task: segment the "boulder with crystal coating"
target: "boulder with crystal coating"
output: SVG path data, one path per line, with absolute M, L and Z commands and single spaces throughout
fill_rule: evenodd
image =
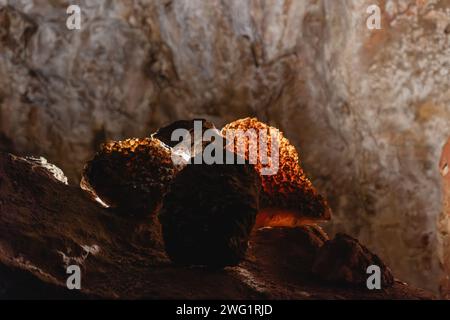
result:
M 108 206 L 115 208 L 122 213 L 136 215 L 148 215 L 153 213 L 160 207 L 163 195 L 177 170 L 172 163 L 170 149 L 162 144 L 158 139 L 150 138 L 139 139 L 135 138 L 122 141 L 114 141 L 103 144 L 97 154 L 85 166 L 81 183 L 81 187 L 90 193 L 94 199 L 99 199 Z

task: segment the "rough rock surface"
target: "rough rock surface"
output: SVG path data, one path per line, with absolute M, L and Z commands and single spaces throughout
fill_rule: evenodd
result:
M 203 152 L 207 146 L 217 138 L 221 138 L 220 132 L 215 127 L 213 123 L 204 119 L 194 119 L 190 120 L 178 120 L 162 127 L 152 134 L 151 137 L 158 139 L 171 148 L 171 154 L 172 160 L 177 169 L 181 170 L 194 156 Z M 176 133 L 175 138 L 176 142 L 172 140 L 172 134 L 180 129 L 186 132 Z
M 195 123 L 199 123 L 199 127 L 200 139 L 199 143 L 203 142 L 201 140 L 205 131 L 209 129 L 215 129 L 214 124 L 204 119 L 194 119 L 190 120 L 178 120 L 163 127 L 159 129 L 151 136 L 158 139 L 163 142 L 167 145 L 171 147 L 175 147 L 180 141 L 172 141 L 172 134 L 175 130 L 179 129 L 183 129 L 188 131 L 190 135 L 191 143 L 191 148 L 193 149 L 197 141 L 196 140 L 198 137 L 195 136 Z M 194 155 L 193 150 L 190 150 L 190 154 Z
M 318 193 L 316 189 L 306 175 L 302 168 L 299 155 L 296 149 L 283 134 L 279 129 L 270 126 L 254 118 L 247 117 L 230 123 L 222 128 L 221 133 L 227 140 L 227 148 L 237 153 L 254 164 L 257 171 L 260 175 L 262 184 L 260 203 L 261 211 L 258 217 L 257 225 L 268 226 L 292 226 L 304 224 L 313 221 L 326 221 L 331 219 L 331 211 L 324 197 Z
M 179 172 L 171 184 L 170 190 L 164 198 L 162 208 L 159 214 L 165 246 L 168 255 L 175 263 L 183 265 L 204 265 L 218 267 L 238 264 L 245 256 L 247 249 L 250 232 L 252 231 L 259 208 L 259 197 L 261 185 L 260 178 L 253 165 L 247 164 L 196 164 L 192 159 L 192 163 Z M 224 152 L 223 156 L 226 160 L 228 152 Z
M 440 244 L 443 249 L 440 255 L 440 262 L 445 272 L 440 284 L 440 292 L 443 298 L 450 299 L 450 138 L 444 147 L 443 150 L 439 165 L 442 177 L 444 208 L 440 216 L 438 225 L 441 237 L 440 238 L 441 243 Z
M 36 164 L 36 167 L 42 167 L 44 168 L 53 175 L 56 179 L 65 184 L 68 184 L 68 180 L 63 171 L 59 168 L 53 164 L 48 162 L 44 157 L 26 157 L 26 160 Z
M 318 225 L 305 225 L 298 227 L 267 227 L 259 229 L 255 229 L 252 236 L 253 241 L 258 243 L 258 247 L 254 249 L 261 263 L 269 263 L 264 267 L 273 269 L 277 273 L 283 274 L 286 270 L 290 270 L 290 274 L 298 273 L 303 274 L 311 274 L 312 268 L 315 260 L 320 249 L 328 239 L 327 235 Z M 273 265 L 269 265 L 272 261 L 278 261 Z
M 381 277 L 380 282 L 381 288 L 391 287 L 394 283 L 394 278 L 390 270 L 377 255 L 370 252 L 366 247 L 362 245 L 355 239 L 347 235 L 339 233 L 334 239 L 326 242 L 320 249 L 317 254 L 312 268 L 312 272 L 324 281 L 339 283 L 355 286 L 366 287 L 366 283 L 368 278 L 367 268 L 372 265 L 380 267 Z
M 385 257 L 395 273 L 410 282 L 436 290 L 441 275 L 438 253 L 445 251 L 437 241 L 436 219 L 443 208 L 438 163 L 442 147 L 450 135 L 449 47 L 450 0 L 363 0 L 247 1 L 191 0 L 79 1 L 82 11 L 82 30 L 70 31 L 65 28 L 67 1 L 0 0 L 0 149 L 44 156 L 64 169 L 71 181 L 79 180 L 83 162 L 91 158 L 97 145 L 107 139 L 117 140 L 132 136 L 146 136 L 163 124 L 180 119 L 202 117 L 212 120 L 219 126 L 236 119 L 252 115 L 280 128 L 302 153 L 304 166 L 321 193 L 326 194 L 335 215 L 328 231 L 341 230 L 357 237 Z M 378 3 L 382 13 L 382 30 L 367 30 L 367 6 Z
M 138 139 L 134 138 L 121 141 L 110 141 L 101 145 L 100 149 L 85 166 L 80 186 L 89 193 L 93 199 L 99 199 L 108 206 L 117 208 L 122 214 L 148 216 L 157 212 L 161 205 L 163 197 L 167 190 L 170 183 L 179 169 L 173 165 L 170 149 L 157 139 L 151 138 Z
M 27 160 L 10 155 L 0 154 L 0 298 L 111 298 L 234 299 L 277 299 L 281 298 L 300 299 L 350 299 L 354 298 L 379 299 L 428 299 L 434 297 L 428 293 L 398 282 L 391 288 L 378 292 L 320 284 L 291 266 L 300 264 L 304 256 L 320 245 L 322 236 L 317 230 L 309 229 L 297 230 L 268 229 L 256 231 L 250 242 L 250 248 L 246 260 L 238 266 L 222 270 L 176 267 L 169 262 L 162 247 L 160 229 L 157 221 L 124 218 L 102 208 L 77 187 L 66 185 L 54 178 L 50 172 Z M 82 290 L 69 291 L 66 287 L 66 267 L 73 264 L 80 265 L 82 272 Z M 296 242 L 306 250 L 295 249 L 283 256 L 280 248 L 286 245 L 294 249 Z

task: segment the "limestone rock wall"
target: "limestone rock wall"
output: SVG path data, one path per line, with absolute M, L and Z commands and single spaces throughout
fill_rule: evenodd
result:
M 330 66 L 331 98 L 327 108 L 328 116 L 323 129 L 327 136 L 318 148 L 301 142 L 306 157 L 305 162 L 315 166 L 311 169 L 332 196 L 333 205 L 336 215 L 333 227 L 337 230 L 344 229 L 353 234 L 357 234 L 363 243 L 370 243 L 372 248 L 388 259 L 398 274 L 407 276 L 410 281 L 431 288 L 436 288 L 436 282 L 440 277 L 439 250 L 450 250 L 440 247 L 436 231 L 437 216 L 443 211 L 442 188 L 438 167 L 442 147 L 450 135 L 450 52 L 448 28 L 450 21 L 450 1 L 389 1 L 379 2 L 383 11 L 382 30 L 375 32 L 362 28 L 362 17 L 359 13 L 368 5 L 370 1 L 355 1 L 344 9 L 336 2 L 328 2 L 330 11 L 335 13 L 344 10 L 339 17 L 347 13 L 346 25 L 332 28 L 330 34 L 332 39 L 326 42 L 326 60 Z M 333 20 L 338 24 L 343 22 L 337 17 Z M 332 148 L 335 152 L 326 152 L 326 148 Z M 317 158 L 323 159 L 319 165 Z
M 443 145 L 450 135 L 450 45 L 450 0 L 306 0 L 224 1 L 183 0 L 77 1 L 82 10 L 82 30 L 72 32 L 65 27 L 66 9 L 72 1 L 0 0 L 0 149 L 43 156 L 63 168 L 72 183 L 77 181 L 83 164 L 102 140 L 147 135 L 163 123 L 180 118 L 207 117 L 219 126 L 237 118 L 252 115 L 281 128 L 300 151 L 304 166 L 315 184 L 329 199 L 336 216 L 328 226 L 329 232 L 342 231 L 357 237 L 384 258 L 398 276 L 420 286 L 436 290 L 442 275 L 439 259 L 444 249 L 437 230 L 437 218 L 443 210 L 442 184 L 438 164 Z M 367 30 L 367 6 L 378 3 L 382 12 L 382 30 Z
M 450 138 L 444 147 L 439 165 L 442 177 L 444 207 L 442 212 L 439 217 L 438 229 L 439 233 L 439 246 L 438 244 L 440 261 L 444 270 L 444 275 L 440 283 L 440 291 L 443 297 L 450 300 Z

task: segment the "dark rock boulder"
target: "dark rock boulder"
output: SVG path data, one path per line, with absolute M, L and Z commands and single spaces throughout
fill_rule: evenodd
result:
M 335 238 L 326 242 L 319 251 L 313 266 L 313 271 L 319 278 L 328 282 L 338 283 L 366 287 L 367 278 L 371 275 L 367 273 L 367 268 L 372 265 L 379 266 L 381 273 L 381 286 L 384 288 L 394 285 L 394 278 L 390 270 L 378 256 L 370 251 L 355 239 L 345 234 L 337 234 Z
M 194 119 L 190 120 L 179 120 L 171 123 L 159 129 L 151 136 L 158 139 L 171 148 L 175 146 L 180 142 L 172 140 L 172 135 L 174 131 L 178 129 L 183 129 L 190 133 L 192 145 L 192 148 L 197 139 L 194 135 L 195 123 L 200 124 L 199 129 L 201 134 L 200 138 L 202 138 L 205 131 L 209 129 L 216 129 L 213 123 L 204 119 Z
M 175 178 L 164 200 L 160 214 L 160 218 L 164 240 L 167 252 L 173 261 L 180 264 L 217 266 L 235 265 L 241 261 L 245 255 L 248 243 L 249 236 L 254 224 L 259 207 L 260 180 L 253 166 L 248 164 L 214 164 L 210 165 L 204 164 L 188 164 Z
M 289 228 L 282 227 L 264 228 L 253 231 L 252 237 L 253 241 L 259 244 L 253 249 L 256 256 L 260 259 L 259 263 L 268 262 L 267 268 L 272 268 L 276 272 L 282 274 L 289 270 L 293 273 L 310 274 L 316 256 L 322 246 L 329 238 L 326 234 L 318 225 L 307 225 L 299 227 Z M 277 261 L 277 263 L 270 265 L 272 261 Z

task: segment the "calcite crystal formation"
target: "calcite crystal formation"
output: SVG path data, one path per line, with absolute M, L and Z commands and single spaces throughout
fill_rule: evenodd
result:
M 295 148 L 284 135 L 281 131 L 262 122 L 255 118 L 248 117 L 231 122 L 224 127 L 221 132 L 224 137 L 238 137 L 227 147 L 249 160 L 252 153 L 257 154 L 255 166 L 262 178 L 261 209 L 257 221 L 257 226 L 294 226 L 324 220 L 329 220 L 331 216 L 331 211 L 325 199 L 316 190 L 301 168 L 299 156 Z M 263 150 L 268 153 L 268 158 L 274 150 L 280 155 L 274 160 L 278 162 L 278 169 L 275 174 L 262 174 L 265 165 L 260 154 Z M 249 139 L 239 136 L 239 132 L 244 133 L 251 130 L 258 135 L 265 133 L 267 146 L 263 149 L 260 144 L 251 143 Z M 271 148 L 275 142 L 276 148 Z
M 136 215 L 148 215 L 153 213 L 160 207 L 163 195 L 177 170 L 172 164 L 170 149 L 163 145 L 158 139 L 150 138 L 134 138 L 121 141 L 113 141 L 102 144 L 100 149 L 91 161 L 87 163 L 84 169 L 81 187 L 92 195 L 95 200 L 99 199 L 108 206 L 116 208 L 122 213 Z
M 247 249 L 249 236 L 254 224 L 258 212 L 260 181 L 257 173 L 252 165 L 246 164 L 189 164 L 176 176 L 171 185 L 170 190 L 165 197 L 159 216 L 167 254 L 174 263 L 184 265 L 204 265 L 214 267 L 220 267 L 237 264 L 244 258 Z M 227 152 L 223 152 L 225 158 Z

